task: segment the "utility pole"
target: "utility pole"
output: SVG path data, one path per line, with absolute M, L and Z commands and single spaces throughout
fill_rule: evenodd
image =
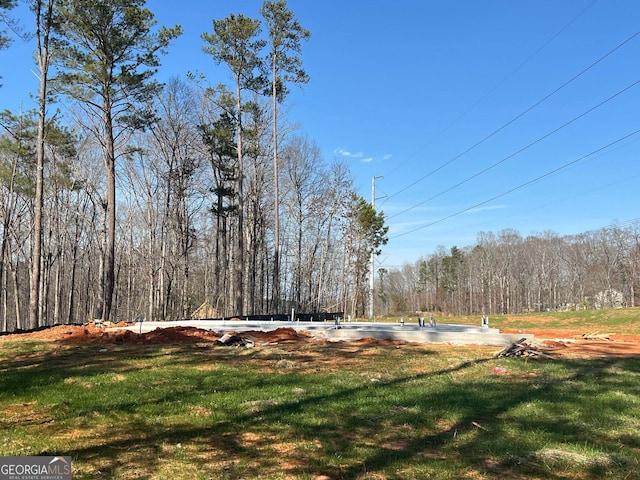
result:
M 375 253 L 372 249 L 370 260 L 370 280 L 369 291 L 370 295 L 369 304 L 369 319 L 374 319 L 374 288 L 375 266 Z M 375 202 L 376 198 L 375 193 L 375 189 L 376 179 L 380 179 L 384 177 L 381 176 L 372 176 L 372 191 L 371 204 L 375 213 Z

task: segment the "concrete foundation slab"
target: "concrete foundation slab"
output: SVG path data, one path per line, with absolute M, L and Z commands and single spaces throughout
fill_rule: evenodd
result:
M 307 331 L 314 337 L 331 341 L 355 340 L 365 338 L 371 338 L 381 340 L 394 340 L 419 343 L 432 343 L 461 345 L 468 344 L 499 346 L 507 346 L 523 337 L 530 341 L 534 338 L 531 334 L 503 334 L 497 329 L 486 326 L 477 326 L 453 324 L 438 324 L 434 326 L 423 326 L 411 323 L 353 322 L 303 322 L 220 320 L 185 320 L 183 321 L 153 322 L 142 322 L 133 326 L 121 327 L 139 333 L 145 333 L 159 328 L 180 327 L 192 327 L 219 332 L 234 331 L 240 333 L 254 330 L 266 332 L 280 328 L 292 328 L 298 331 Z

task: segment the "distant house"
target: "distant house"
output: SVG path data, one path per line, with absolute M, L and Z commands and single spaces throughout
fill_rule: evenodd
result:
M 595 295 L 595 300 L 594 305 L 595 309 L 623 308 L 624 304 L 624 297 L 623 293 L 611 288 L 600 292 Z

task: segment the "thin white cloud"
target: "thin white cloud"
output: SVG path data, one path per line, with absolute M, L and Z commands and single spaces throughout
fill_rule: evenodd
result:
M 333 151 L 335 153 L 342 156 L 352 158 L 359 158 L 363 157 L 363 153 L 361 152 L 354 153 L 347 150 L 341 149 L 337 149 Z
M 339 155 L 343 157 L 357 159 L 364 163 L 370 163 L 375 161 L 375 157 L 371 156 L 365 156 L 363 152 L 353 152 L 340 148 L 334 150 L 334 154 Z M 392 156 L 388 154 L 381 158 L 387 159 Z

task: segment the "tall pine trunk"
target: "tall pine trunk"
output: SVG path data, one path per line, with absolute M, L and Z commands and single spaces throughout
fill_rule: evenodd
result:
M 244 179 L 243 156 L 243 133 L 242 110 L 241 80 L 239 74 L 236 78 L 236 103 L 238 126 L 237 151 L 237 160 L 238 158 L 236 185 L 237 205 L 237 220 L 236 239 L 234 255 L 234 274 L 233 291 L 235 315 L 242 315 L 244 303 L 244 232 Z
M 49 0 L 45 12 L 41 11 L 43 7 L 41 0 L 37 0 L 35 5 L 36 13 L 36 25 L 37 57 L 40 75 L 38 109 L 38 127 L 36 153 L 36 183 L 34 221 L 32 258 L 30 277 L 29 315 L 29 328 L 37 328 L 41 322 L 40 316 L 41 306 L 40 292 L 41 286 L 42 231 L 44 200 L 44 155 L 46 128 L 47 86 L 49 62 L 49 35 L 51 26 L 54 0 Z
M 111 113 L 111 106 L 107 103 L 103 104 L 105 134 L 105 147 L 106 191 L 106 246 L 104 254 L 105 261 L 104 276 L 102 314 L 102 320 L 106 321 L 110 320 L 113 301 L 113 297 L 115 282 L 115 242 L 116 220 L 116 187 L 115 164 L 115 148 L 113 126 L 113 121 Z
M 276 58 L 275 52 L 272 62 L 272 101 L 273 117 L 272 121 L 273 149 L 274 191 L 274 253 L 273 264 L 272 309 L 274 313 L 278 313 L 280 306 L 280 226 L 279 203 L 279 175 L 278 152 L 277 125 L 277 109 Z

